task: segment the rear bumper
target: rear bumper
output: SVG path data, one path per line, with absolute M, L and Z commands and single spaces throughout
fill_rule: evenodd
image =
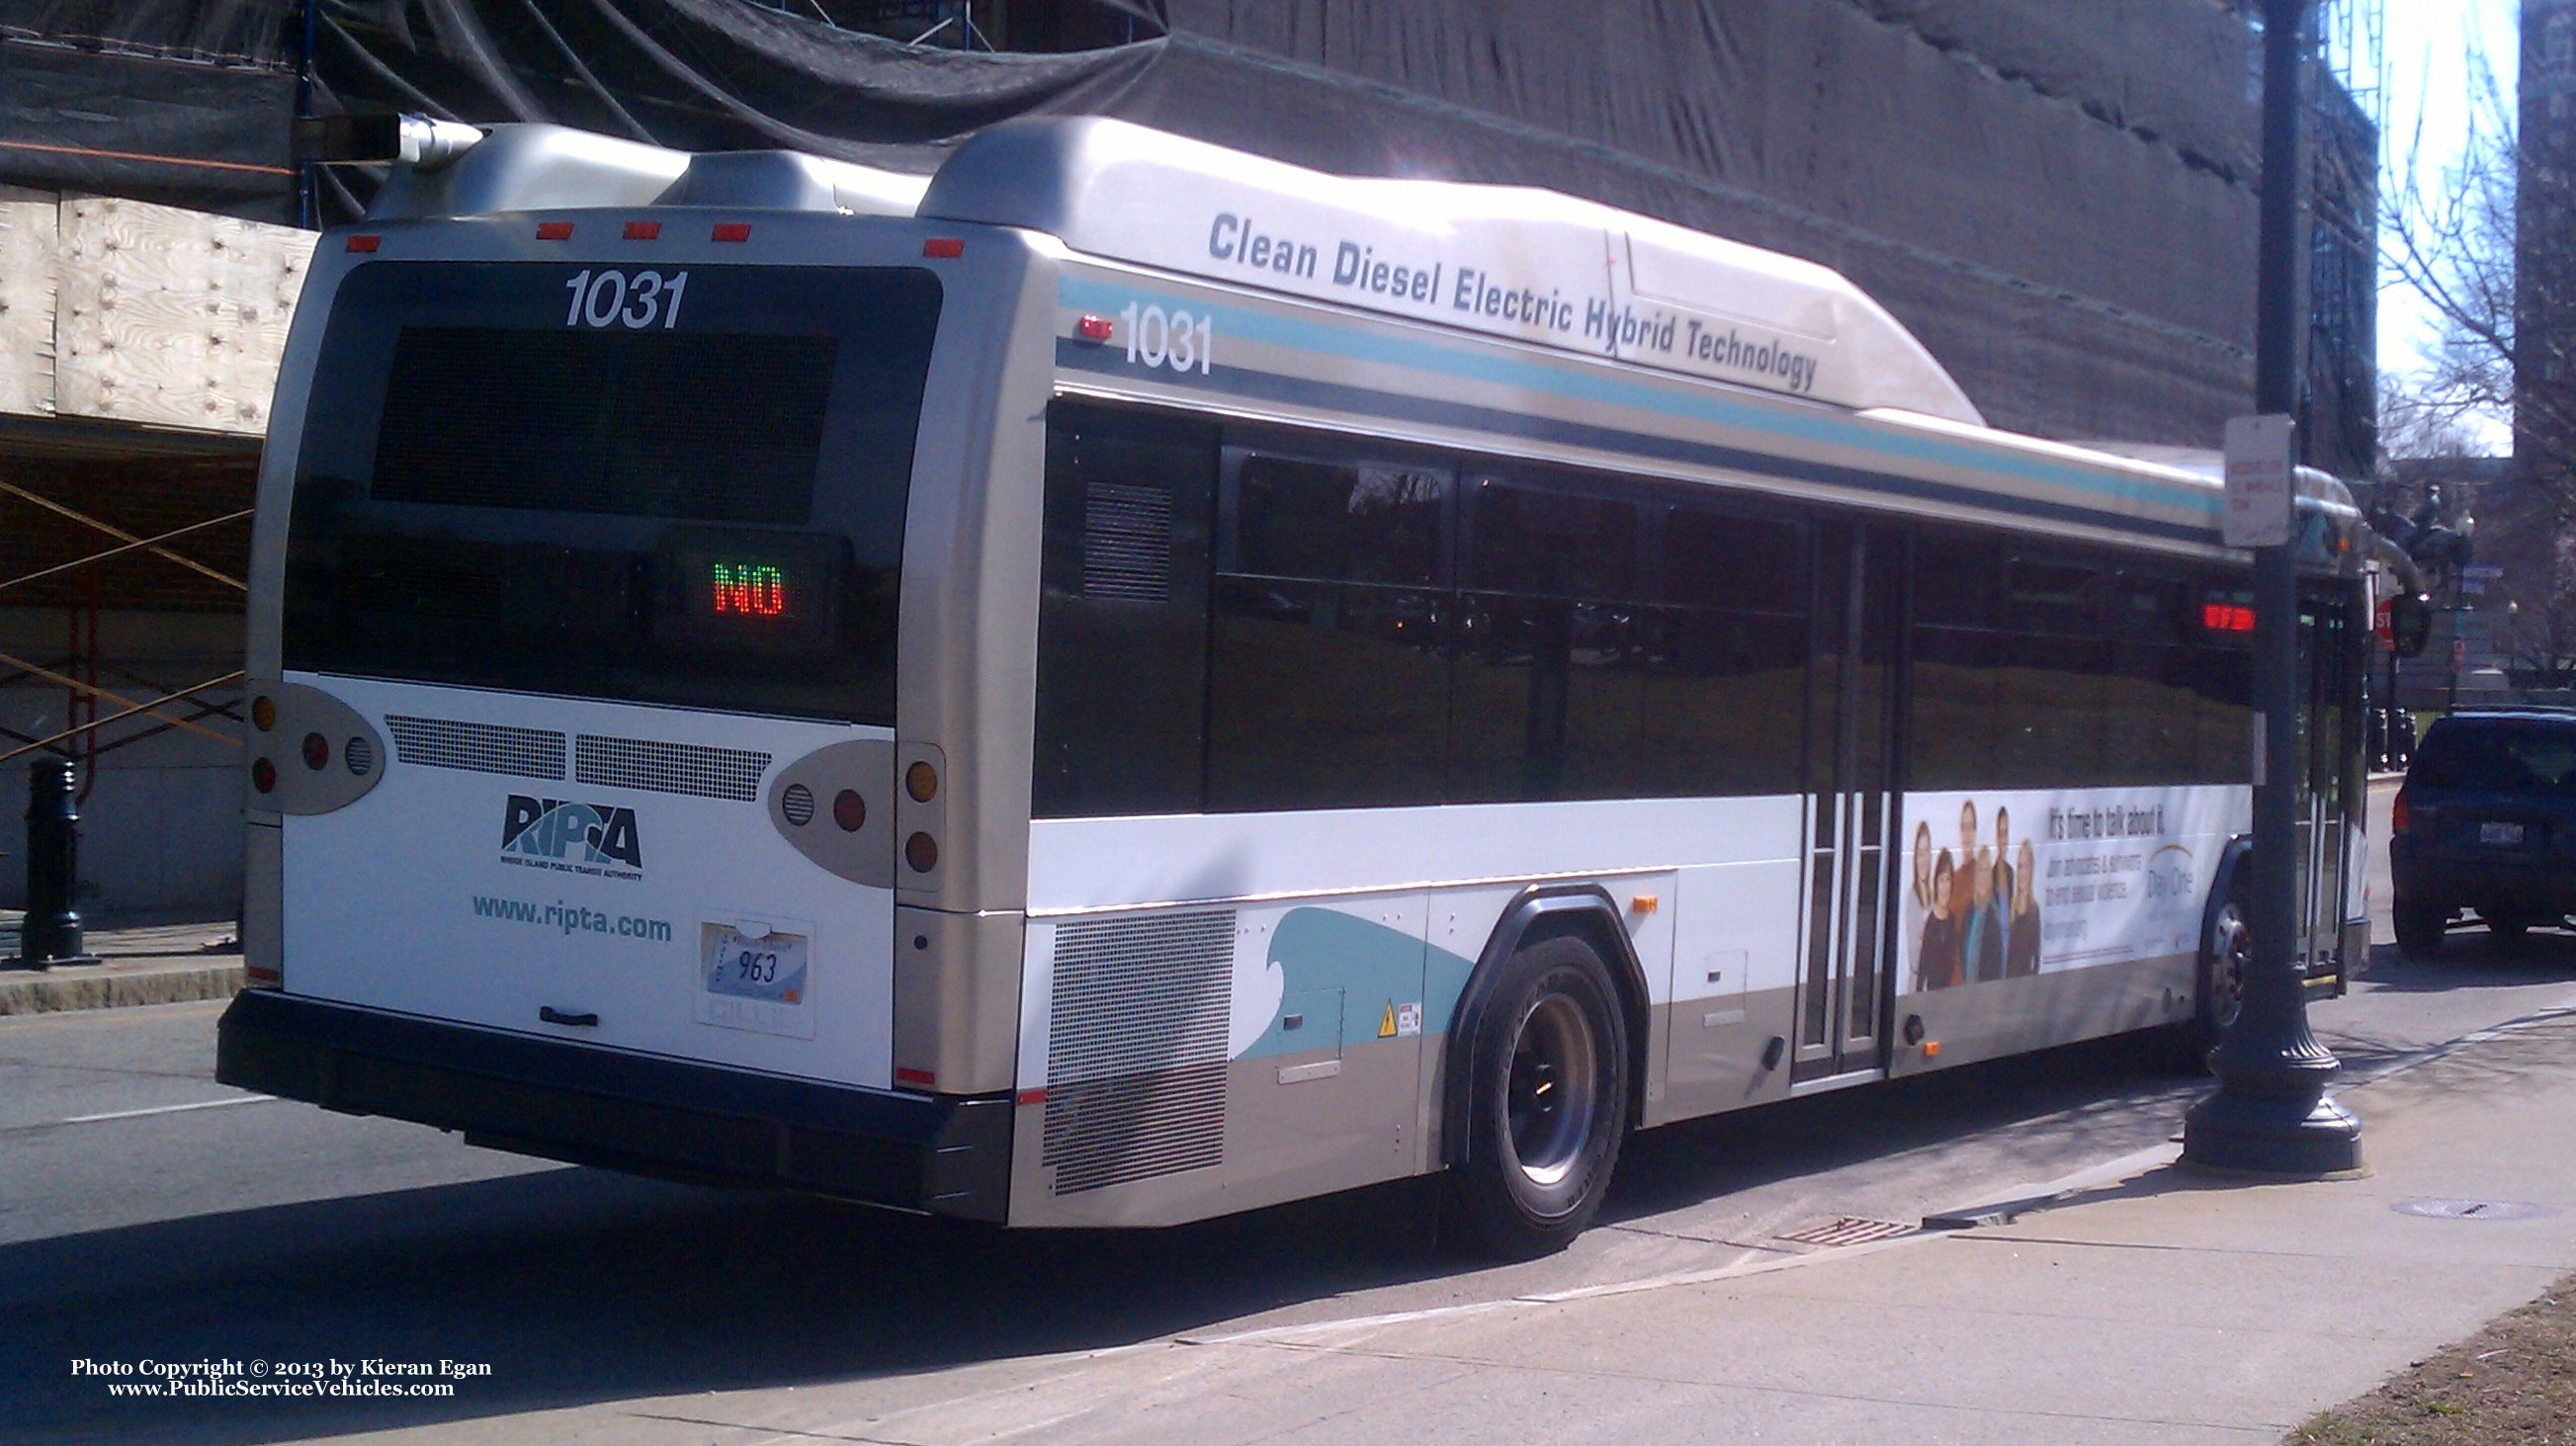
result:
M 2553 917 L 2576 912 L 2576 869 L 2563 864 L 2536 865 L 2452 855 L 2446 851 L 2392 847 L 2392 882 L 2399 901 L 2472 908 L 2484 915 L 2497 912 Z
M 223 1083 L 353 1114 L 378 1115 L 459 1131 L 478 1144 L 584 1164 L 715 1183 L 787 1187 L 861 1202 L 997 1222 L 1007 1213 L 1012 1107 L 1007 1096 L 964 1098 L 916 1096 L 765 1075 L 519 1036 L 262 991 L 239 994 L 220 1021 L 217 1078 Z

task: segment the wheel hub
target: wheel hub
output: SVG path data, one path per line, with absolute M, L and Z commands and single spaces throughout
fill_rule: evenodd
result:
M 1539 999 L 1523 1019 L 1515 1043 L 1506 1095 L 1507 1127 L 1515 1165 L 1534 1185 L 1553 1186 L 1562 1182 L 1584 1154 L 1590 1138 L 1595 1110 L 1595 1042 L 1591 1024 L 1573 1000 L 1552 993 Z

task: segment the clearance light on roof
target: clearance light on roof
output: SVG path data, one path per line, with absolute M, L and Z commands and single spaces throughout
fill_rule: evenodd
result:
M 348 237 L 345 244 L 345 250 L 350 253 L 368 254 L 377 252 L 382 238 L 376 234 L 356 234 Z
M 659 239 L 662 224 L 658 221 L 629 221 L 624 224 L 622 235 L 624 240 L 635 241 L 651 241 Z
M 746 243 L 752 230 L 749 223 L 735 222 L 724 222 L 714 224 L 711 234 L 711 241 L 722 243 Z
M 541 241 L 560 241 L 570 239 L 573 233 L 573 224 L 569 222 L 540 222 L 536 230 L 536 238 Z
M 962 256 L 964 243 L 962 238 L 941 238 L 935 237 L 924 240 L 922 254 L 925 258 L 938 259 L 953 259 Z

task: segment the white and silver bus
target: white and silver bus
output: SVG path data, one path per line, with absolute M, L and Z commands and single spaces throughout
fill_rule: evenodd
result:
M 406 150 L 365 223 L 324 236 L 292 330 L 258 502 L 252 597 L 246 991 L 222 1021 L 224 1081 L 547 1157 L 1032 1226 L 1158 1225 L 1443 1171 L 1478 1242 L 1519 1255 L 1561 1246 L 1599 1207 L 1627 1130 L 2134 1029 L 2210 1037 L 2233 1010 L 2251 740 L 2248 558 L 2219 544 L 2220 488 L 2201 470 L 1993 431 L 1925 349 L 1845 279 L 1824 268 L 1539 190 L 1328 176 L 1102 119 L 1005 123 L 966 143 L 927 181 L 785 153 L 688 155 L 543 126 L 403 128 Z M 2331 990 L 2363 946 L 2357 686 L 2367 602 L 2350 499 L 2314 476 L 2302 501 L 2306 976 Z

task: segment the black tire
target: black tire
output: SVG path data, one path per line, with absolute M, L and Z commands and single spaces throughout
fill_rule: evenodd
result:
M 2226 899 L 2210 922 L 2202 947 L 2195 1015 L 2190 1031 L 2194 1058 L 2205 1063 L 2207 1054 L 2221 1043 L 2241 1012 L 2245 974 L 2252 961 L 2251 933 L 2243 900 L 2233 896 Z
M 2407 956 L 2433 957 L 2440 953 L 2450 914 L 2448 905 L 2428 905 L 2401 899 L 2394 904 L 2392 920 L 2397 941 L 2402 952 Z
M 2527 917 L 2507 915 L 2500 917 L 2482 917 L 2491 936 L 2498 945 L 2509 950 L 2521 948 L 2534 922 Z
M 2199 955 L 2193 1018 L 2156 1031 L 2158 1061 L 2178 1074 L 2207 1075 L 2209 1054 L 2223 1039 L 2241 1011 L 2243 974 L 2252 957 L 2243 901 L 2232 896 L 2223 903 L 2206 928 Z
M 1598 953 L 1577 938 L 1557 937 L 1527 946 L 1505 962 L 1459 1064 L 1468 1071 L 1468 1133 L 1464 1161 L 1451 1171 L 1451 1195 L 1470 1245 L 1485 1254 L 1527 1260 L 1563 1249 L 1590 1222 L 1606 1194 L 1626 1129 L 1629 1083 L 1627 1027 L 1615 987 Z

